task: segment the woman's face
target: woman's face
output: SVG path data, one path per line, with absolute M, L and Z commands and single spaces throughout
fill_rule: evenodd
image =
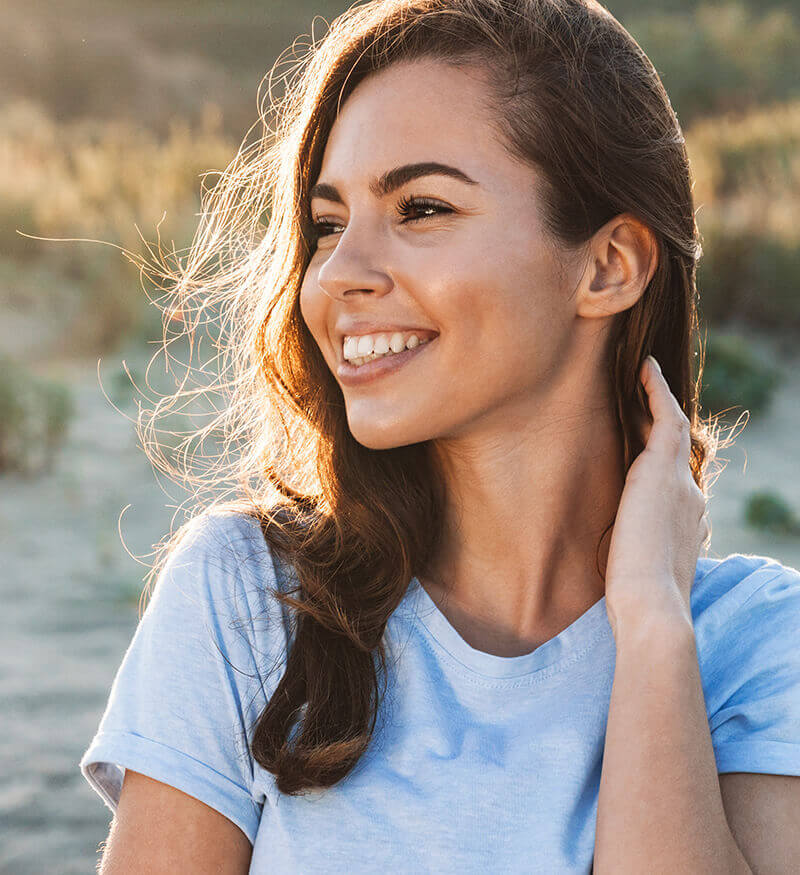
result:
M 497 140 L 483 106 L 489 87 L 480 70 L 427 61 L 393 65 L 361 82 L 342 107 L 327 142 L 317 184 L 332 187 L 311 198 L 311 220 L 325 222 L 300 290 L 301 314 L 343 392 L 349 427 L 355 439 L 367 448 L 384 449 L 432 439 L 459 438 L 481 428 L 527 421 L 558 380 L 575 327 L 575 302 L 571 294 L 580 276 L 570 269 L 560 275 L 556 249 L 543 228 L 535 186 L 536 171 L 510 158 Z M 357 384 L 341 373 L 344 335 L 384 334 L 390 343 L 396 328 L 405 340 L 414 328 L 435 338 L 393 361 L 392 355 L 380 360 L 380 365 L 395 364 L 394 368 Z M 438 173 L 418 176 L 383 194 L 372 183 L 394 168 L 422 162 L 449 165 L 474 182 Z M 420 198 L 428 202 L 401 212 L 404 202 Z

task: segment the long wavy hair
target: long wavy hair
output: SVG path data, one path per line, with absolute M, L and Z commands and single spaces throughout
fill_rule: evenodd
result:
M 159 246 L 154 265 L 140 265 L 167 293 L 165 341 L 177 315 L 191 349 L 204 314 L 216 329 L 218 380 L 194 390 L 182 385 L 137 421 L 144 450 L 155 465 L 190 483 L 213 487 L 230 478 L 235 483 L 227 499 L 213 498 L 204 508 L 241 510 L 258 519 L 272 554 L 295 570 L 295 587 L 272 593 L 291 611 L 293 631 L 282 676 L 254 728 L 250 752 L 286 795 L 333 785 L 349 773 L 370 744 L 385 687 L 384 629 L 414 575 L 425 575 L 442 542 L 445 499 L 444 480 L 430 441 L 382 450 L 365 449 L 349 432 L 342 393 L 301 315 L 298 293 L 314 247 L 308 193 L 320 170 L 326 141 L 341 104 L 362 79 L 398 60 L 435 59 L 457 66 L 479 64 L 493 88 L 488 100 L 509 154 L 538 170 L 546 228 L 566 247 L 579 247 L 612 217 L 626 211 L 648 225 L 657 241 L 658 268 L 638 302 L 614 318 L 607 361 L 626 472 L 643 447 L 640 422 L 650 414 L 638 374 L 646 354 L 653 353 L 691 424 L 690 471 L 707 496 L 708 467 L 720 443 L 715 419 L 701 420 L 698 403 L 705 347 L 699 335 L 696 265 L 702 251 L 695 219 L 690 168 L 681 127 L 654 66 L 630 33 L 596 0 L 374 0 L 345 10 L 303 57 L 291 57 L 282 98 L 272 98 L 273 75 L 284 59 L 281 55 L 268 75 L 268 109 L 259 101 L 260 135 L 241 148 L 212 189 L 203 189 L 201 220 L 185 260 L 165 258 Z M 224 449 L 198 474 L 171 466 L 155 439 L 147 439 L 157 417 L 210 388 L 224 394 L 225 402 L 210 422 L 186 435 L 183 458 L 189 441 L 222 436 Z M 163 561 L 182 535 L 181 529 L 162 545 Z

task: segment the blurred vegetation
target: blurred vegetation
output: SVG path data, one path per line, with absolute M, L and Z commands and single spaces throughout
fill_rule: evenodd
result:
M 137 284 L 137 274 L 114 245 L 142 253 L 145 240 L 161 239 L 166 250 L 188 246 L 199 218 L 201 173 L 223 169 L 236 151 L 235 144 L 219 133 L 220 115 L 216 107 L 208 105 L 197 130 L 180 121 L 173 122 L 165 142 L 133 122 L 80 121 L 58 124 L 39 105 L 25 100 L 7 104 L 0 118 L 0 151 L 11 159 L 0 166 L 0 277 L 5 277 L 0 306 L 18 318 L 31 310 L 37 321 L 48 322 L 37 306 L 38 299 L 55 295 L 63 301 L 62 284 L 68 283 L 67 297 L 79 301 L 52 326 L 56 333 L 34 349 L 35 357 L 56 355 L 107 351 L 133 332 L 157 328 L 161 315 Z M 112 243 L 36 240 L 24 235 L 40 237 L 81 238 Z M 9 338 L 10 350 L 25 355 L 16 345 L 25 341 L 18 333 Z M 213 188 L 213 172 L 204 183 Z
M 134 5 L 111 1 L 100 5 L 87 0 L 41 0 L 36 5 L 17 0 L 6 0 L 0 39 L 0 75 L 9 97 L 23 96 L 42 101 L 59 123 L 79 117 L 136 119 L 150 129 L 165 133 L 175 115 L 196 123 L 207 99 L 224 107 L 227 133 L 238 137 L 255 116 L 257 85 L 281 52 L 296 41 L 298 52 L 306 51 L 312 35 L 319 40 L 328 23 L 351 4 L 326 0 L 229 0 L 224 4 L 207 0 L 141 0 Z M 703 116 L 800 96 L 798 50 L 800 0 L 735 0 L 699 3 L 688 0 L 610 0 L 605 5 L 624 24 L 654 61 L 684 126 Z
M 684 127 L 702 117 L 797 97 L 800 90 L 798 47 L 800 43 L 800 3 L 790 6 L 759 2 L 715 2 L 696 5 L 684 3 L 664 4 L 607 4 L 613 11 L 619 6 L 630 6 L 630 12 L 617 16 L 645 50 L 660 74 L 671 101 Z
M 697 267 L 703 317 L 711 323 L 738 317 L 767 330 L 800 330 L 800 227 L 797 220 L 800 197 L 800 99 L 743 113 L 702 120 L 686 131 L 687 146 L 692 166 L 697 221 L 703 238 L 704 253 Z
M 800 535 L 800 519 L 780 495 L 771 491 L 759 491 L 750 495 L 745 503 L 744 517 L 747 524 L 773 535 Z
M 710 412 L 716 414 L 726 411 L 726 418 L 736 418 L 746 409 L 752 414 L 762 413 L 767 409 L 774 391 L 781 382 L 781 373 L 759 361 L 750 348 L 746 339 L 736 335 L 727 335 L 709 332 L 707 342 L 700 402 L 705 416 Z
M 51 470 L 56 450 L 65 437 L 69 422 L 74 413 L 74 400 L 68 386 L 53 380 L 36 377 L 4 355 L 0 360 L 0 472 L 13 471 L 29 475 Z

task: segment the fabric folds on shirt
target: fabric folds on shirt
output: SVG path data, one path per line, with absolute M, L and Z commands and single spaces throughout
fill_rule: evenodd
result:
M 229 511 L 197 517 L 158 577 L 152 597 L 117 671 L 98 729 L 79 764 L 83 775 L 112 811 L 116 810 L 125 769 L 132 769 L 169 784 L 215 808 L 243 830 L 253 845 L 251 873 L 459 872 L 550 873 L 591 871 L 603 749 L 615 660 L 615 644 L 602 598 L 553 638 L 521 657 L 500 657 L 474 649 L 458 633 L 415 578 L 388 623 L 389 683 L 371 745 L 347 777 L 332 787 L 293 797 L 276 792 L 273 776 L 254 761 L 248 749 L 255 723 L 281 677 L 292 632 L 287 611 L 267 592 L 292 576 L 271 554 L 255 518 Z M 734 554 L 722 559 L 700 558 L 691 599 L 699 664 L 718 772 L 745 771 L 800 775 L 800 572 L 768 557 Z

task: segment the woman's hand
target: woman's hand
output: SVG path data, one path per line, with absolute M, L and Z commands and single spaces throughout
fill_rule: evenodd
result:
M 710 533 L 706 513 L 706 498 L 695 482 L 690 469 L 690 423 L 670 389 L 654 358 L 647 356 L 640 373 L 654 422 L 644 424 L 645 447 L 628 470 L 614 525 L 606 570 L 606 604 L 609 621 L 616 635 L 619 622 L 627 627 L 643 625 L 653 619 L 682 617 L 692 623 L 690 596 L 700 550 Z

